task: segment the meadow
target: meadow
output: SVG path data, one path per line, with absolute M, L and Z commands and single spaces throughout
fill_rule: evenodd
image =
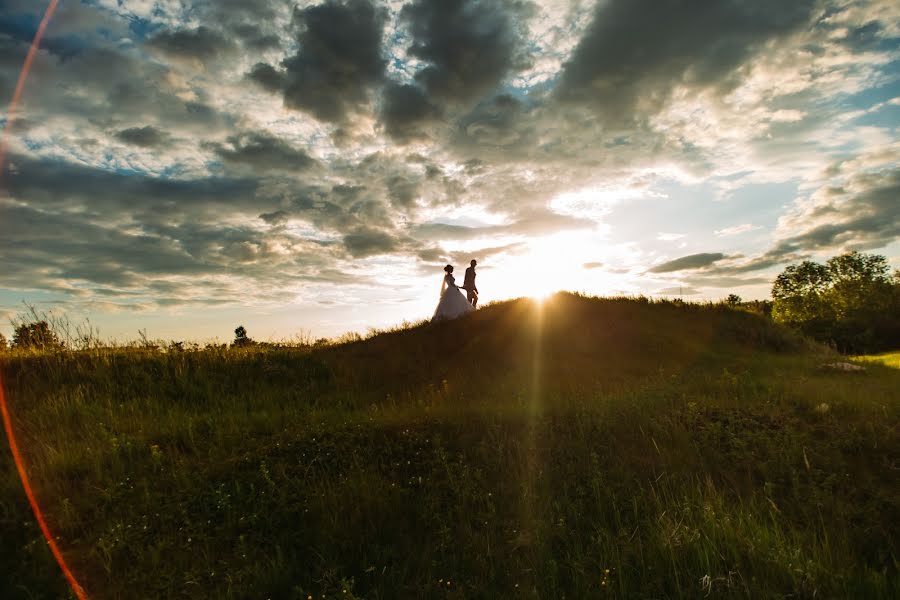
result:
M 0 368 L 31 478 L 65 556 L 91 598 L 898 598 L 900 369 L 891 356 L 852 359 L 867 368 L 862 374 L 828 371 L 820 365 L 844 359 L 757 314 L 729 307 L 560 294 L 543 303 L 519 300 L 490 305 L 454 322 L 425 323 L 342 343 L 291 346 L 99 348 L 82 351 L 2 354 Z M 31 515 L 8 451 L 0 452 L 0 598 L 57 598 L 71 595 Z

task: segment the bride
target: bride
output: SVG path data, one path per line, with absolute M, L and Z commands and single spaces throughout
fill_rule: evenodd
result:
M 458 288 L 455 283 L 455 279 L 452 274 L 454 267 L 448 264 L 444 269 L 445 273 L 441 290 L 441 296 L 432 320 L 453 319 L 475 310 Z

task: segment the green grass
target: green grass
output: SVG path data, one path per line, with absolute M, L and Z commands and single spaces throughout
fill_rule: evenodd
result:
M 879 363 L 896 369 L 900 369 L 900 352 L 888 352 L 879 354 L 872 355 L 854 356 L 853 360 L 872 363 Z
M 895 598 L 900 592 L 898 573 L 900 371 L 873 362 L 864 374 L 823 372 L 818 366 L 837 358 L 754 314 L 724 307 L 559 295 L 542 308 L 525 300 L 492 305 L 454 322 L 420 325 L 333 347 L 214 349 L 186 352 L 121 349 L 2 357 L 2 372 L 31 474 L 63 549 L 92 597 L 335 598 L 633 598 Z M 6 452 L 0 482 L 0 573 L 0 598 L 63 598 L 67 591 L 30 515 Z

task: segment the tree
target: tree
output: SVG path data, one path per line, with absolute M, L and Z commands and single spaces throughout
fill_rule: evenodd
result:
M 775 280 L 772 291 L 774 301 L 772 315 L 775 320 L 794 326 L 813 338 L 833 344 L 844 352 L 861 352 L 900 347 L 900 278 L 890 276 L 886 257 L 853 251 L 829 259 L 824 265 L 810 261 L 787 267 Z
M 240 324 L 235 330 L 235 338 L 232 344 L 233 347 L 244 347 L 249 346 L 254 344 L 255 342 L 247 336 L 247 332 L 245 328 Z
M 730 293 L 725 300 L 726 304 L 733 307 L 740 305 L 742 301 L 742 299 L 738 294 Z
M 63 345 L 50 327 L 47 321 L 42 320 L 30 323 L 23 323 L 15 327 L 12 346 L 17 349 L 26 349 L 49 350 L 61 349 Z

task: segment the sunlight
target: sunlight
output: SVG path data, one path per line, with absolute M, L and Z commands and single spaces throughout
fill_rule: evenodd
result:
M 538 238 L 524 242 L 526 251 L 497 262 L 496 272 L 492 269 L 489 277 L 484 281 L 491 281 L 491 288 L 504 289 L 506 297 L 527 296 L 541 301 L 559 291 L 580 291 L 585 288 L 586 276 L 583 264 L 595 260 L 600 250 L 598 242 L 603 239 L 594 231 L 562 233 Z

